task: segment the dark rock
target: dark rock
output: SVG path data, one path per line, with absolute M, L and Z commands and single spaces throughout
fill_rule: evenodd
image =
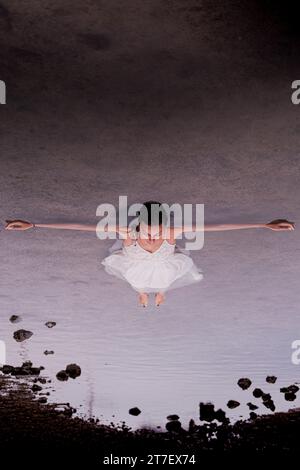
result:
M 44 384 L 46 384 L 47 380 L 44 378 L 40 378 L 38 379 L 37 379 L 39 383 Z
M 256 413 L 252 412 L 250 412 L 250 418 L 251 420 L 255 420 L 258 416 Z
M 14 368 L 13 366 L 7 365 L 3 365 L 3 366 L 0 370 L 5 374 L 11 374 L 13 372 Z
M 47 403 L 47 397 L 40 397 L 38 400 L 38 402 L 43 404 Z
M 43 369 L 42 365 L 40 368 L 34 367 L 30 368 L 30 375 L 39 375 L 41 370 Z
M 31 375 L 29 371 L 27 370 L 29 369 L 24 369 L 21 367 L 14 367 L 13 372 L 12 370 L 11 375 L 18 376 L 22 376 Z
M 45 326 L 49 328 L 54 328 L 52 327 L 56 326 L 56 322 L 50 321 L 49 321 L 45 323 Z
M 81 367 L 76 364 L 68 364 L 66 368 L 66 373 L 73 379 L 80 376 L 81 374 Z
M 295 393 L 291 392 L 286 392 L 284 396 L 286 401 L 294 401 L 297 397 Z
M 28 331 L 26 330 L 21 329 L 14 332 L 13 336 L 16 341 L 18 342 L 22 342 L 30 338 L 33 334 L 31 331 Z
M 231 409 L 234 409 L 238 407 L 239 405 L 240 407 L 240 403 L 237 401 L 233 400 L 229 400 L 227 404 L 227 407 Z
M 255 398 L 259 398 L 262 397 L 263 393 L 264 393 L 261 389 L 257 388 L 256 387 L 253 391 L 253 395 Z
M 69 376 L 66 372 L 65 370 L 63 370 L 59 371 L 56 375 L 56 378 L 60 381 L 67 381 L 69 377 Z
M 130 409 L 128 410 L 130 411 L 128 411 L 130 415 L 137 416 L 141 413 L 141 411 L 138 407 L 134 407 Z
M 42 366 L 40 367 L 32 367 L 32 363 L 31 361 L 27 361 L 23 363 L 21 367 L 15 367 L 9 366 L 9 373 L 14 376 L 24 376 L 39 375 L 41 370 L 42 370 Z
M 226 417 L 226 412 L 224 410 L 220 409 L 218 409 L 215 413 L 215 419 L 221 423 L 226 424 L 227 424 L 231 421 Z
M 280 391 L 282 393 L 292 393 L 294 394 L 298 392 L 299 391 L 299 387 L 296 385 L 289 385 L 291 386 L 281 388 Z
M 34 364 L 30 361 L 26 361 L 22 364 L 22 368 L 31 368 L 33 365 Z
M 201 421 L 206 421 L 210 422 L 214 420 L 215 418 L 215 412 L 214 405 L 211 403 L 200 403 L 200 412 L 199 417 Z
M 244 390 L 248 389 L 251 385 L 252 383 L 250 379 L 248 378 L 240 378 L 237 383 L 239 387 L 243 389 Z
M 277 379 L 277 377 L 275 376 L 267 376 L 266 378 L 266 382 L 272 384 L 276 383 Z
M 198 428 L 198 426 L 196 425 L 194 420 L 192 418 L 189 422 L 189 425 L 188 432 L 191 433 L 195 432 Z
M 45 350 L 44 353 L 44 355 L 50 355 L 54 354 L 54 351 L 52 350 Z
M 22 321 L 22 318 L 20 316 L 16 315 L 12 315 L 9 320 L 10 320 L 11 323 L 18 323 Z
M 268 400 L 263 400 L 263 405 L 268 409 L 269 409 L 274 412 L 276 408 L 274 403 L 272 399 L 266 399 Z
M 269 393 L 263 393 L 261 397 L 263 401 L 267 401 L 271 400 L 272 397 L 271 396 Z
M 219 409 L 215 411 L 214 405 L 211 402 L 205 403 L 200 402 L 200 410 L 199 419 L 202 421 L 206 421 L 211 423 L 213 420 L 217 420 L 221 423 L 226 424 L 230 422 L 230 421 L 226 416 L 225 410 Z
M 60 403 L 62 404 L 57 404 L 55 409 L 60 413 L 66 416 L 67 416 L 71 417 L 73 413 L 76 413 L 76 409 L 71 407 L 69 403 Z
M 247 407 L 248 405 L 249 409 L 253 411 L 254 410 L 258 409 L 258 406 L 254 404 L 253 405 L 250 401 L 248 404 L 247 402 Z
M 36 384 L 34 384 L 31 389 L 33 389 L 31 390 L 35 393 L 38 392 L 42 390 L 42 387 Z
M 167 416 L 167 420 L 171 421 L 178 420 L 181 418 L 177 415 L 175 414 L 171 415 L 169 415 Z
M 165 428 L 166 426 L 167 431 L 172 432 L 178 432 L 182 431 L 182 427 L 180 421 L 176 420 L 175 421 L 171 421 L 167 422 Z

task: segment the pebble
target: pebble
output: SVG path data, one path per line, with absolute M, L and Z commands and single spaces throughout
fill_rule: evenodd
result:
M 47 397 L 40 397 L 38 400 L 38 402 L 43 404 L 47 403 Z
M 138 407 L 134 407 L 130 409 L 129 410 L 128 412 L 130 415 L 137 416 L 141 413 L 141 411 Z
M 240 403 L 237 401 L 233 400 L 229 400 L 227 404 L 227 407 L 231 409 L 234 409 L 238 407 L 239 405 L 240 407 Z
M 176 420 L 175 421 L 171 421 L 167 422 L 165 428 L 166 426 L 167 431 L 172 432 L 178 432 L 182 431 L 182 427 L 180 421 Z
M 49 321 L 45 323 L 45 326 L 49 328 L 54 328 L 52 327 L 56 326 L 56 322 L 50 321 Z
M 81 374 L 81 369 L 79 365 L 75 364 L 69 364 L 68 366 L 67 364 L 66 371 L 67 375 L 73 379 L 74 379 L 80 376 Z
M 253 405 L 250 401 L 248 404 L 247 402 L 247 406 L 248 406 L 250 410 L 254 411 L 254 410 L 258 409 L 258 406 L 254 404 Z
M 248 389 L 251 385 L 252 383 L 250 379 L 248 378 L 240 378 L 237 383 L 239 387 L 243 389 L 244 390 Z
M 284 396 L 286 401 L 294 401 L 297 397 L 295 393 L 291 392 L 286 392 Z
M 275 405 L 273 401 L 274 400 L 269 400 L 271 401 L 264 401 L 263 404 L 264 406 L 274 412 L 276 409 Z
M 56 375 L 56 378 L 60 381 L 66 381 L 70 378 L 69 377 L 65 370 L 63 370 L 59 371 Z
M 0 370 L 5 374 L 10 374 L 14 376 L 24 376 L 39 375 L 42 369 L 43 371 L 43 366 L 37 367 L 33 367 L 32 362 L 30 361 L 26 361 L 20 366 L 16 367 L 8 365 L 4 365 Z
M 207 403 L 203 403 L 201 402 L 199 406 L 199 417 L 201 421 L 206 421 L 210 422 L 214 420 L 215 418 L 215 411 L 214 406 L 213 404 L 209 402 Z
M 18 323 L 22 321 L 22 317 L 21 317 L 17 315 L 12 315 L 9 320 L 10 320 L 11 323 Z
M 218 409 L 215 413 L 215 419 L 221 423 L 225 424 L 229 424 L 230 421 L 229 418 L 227 418 L 225 411 L 221 409 Z
M 169 415 L 167 416 L 167 420 L 171 421 L 178 420 L 181 418 L 177 415 L 175 414 L 171 415 Z
M 20 329 L 20 330 L 15 331 L 13 335 L 14 339 L 18 342 L 22 342 L 30 338 L 33 334 L 31 331 L 27 331 L 27 330 Z
M 277 379 L 277 377 L 275 376 L 267 376 L 266 378 L 266 382 L 272 384 L 276 383 Z
M 299 391 L 299 387 L 296 385 L 289 385 L 291 386 L 281 388 L 280 391 L 282 393 L 292 393 L 294 394 L 298 392 Z

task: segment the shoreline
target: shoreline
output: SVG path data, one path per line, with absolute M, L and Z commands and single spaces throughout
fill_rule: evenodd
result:
M 32 456 L 41 454 L 47 456 L 47 460 L 74 462 L 82 461 L 97 464 L 110 464 L 114 464 L 113 459 L 130 456 L 145 460 L 150 455 L 194 455 L 201 459 L 217 457 L 234 457 L 239 455 L 261 457 L 277 455 L 288 456 L 299 452 L 298 436 L 300 431 L 300 409 L 259 416 L 254 419 L 231 424 L 227 422 L 220 424 L 214 422 L 199 424 L 191 421 L 188 431 L 177 425 L 167 427 L 166 431 L 147 429 L 132 430 L 127 425 L 105 425 L 94 419 L 87 420 L 73 416 L 74 410 L 67 404 L 49 404 L 38 401 L 27 383 L 19 383 L 10 377 L 0 375 L 0 451 L 6 455 L 21 450 Z

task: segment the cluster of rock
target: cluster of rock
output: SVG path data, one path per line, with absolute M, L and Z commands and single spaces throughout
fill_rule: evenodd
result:
M 56 378 L 60 381 L 66 381 L 70 378 L 74 379 L 80 376 L 81 374 L 81 369 L 79 365 L 75 364 L 70 364 L 66 366 L 66 369 L 60 371 L 56 374 Z

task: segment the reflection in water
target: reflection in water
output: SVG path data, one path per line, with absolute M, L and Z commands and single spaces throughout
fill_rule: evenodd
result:
M 90 375 L 89 373 L 87 379 L 88 391 L 87 410 L 87 415 L 89 419 L 92 419 L 94 416 L 94 398 L 95 400 L 94 393 L 94 388 L 93 383 L 90 377 Z
M 291 362 L 291 339 L 295 335 L 294 326 L 299 321 L 294 315 L 294 321 L 285 322 L 279 317 L 271 323 L 274 313 L 261 313 L 258 309 L 250 317 L 239 313 L 233 304 L 231 309 L 224 309 L 221 316 L 216 312 L 213 305 L 205 311 L 194 303 L 198 294 L 191 286 L 189 293 L 190 309 L 184 307 L 185 299 L 179 296 L 158 314 L 154 306 L 145 316 L 138 307 L 120 312 L 106 306 L 99 307 L 99 311 L 87 311 L 81 316 L 77 310 L 71 310 L 65 315 L 56 312 L 57 327 L 52 330 L 46 328 L 39 314 L 23 312 L 23 324 L 34 332 L 32 338 L 21 344 L 15 342 L 12 337 L 15 326 L 9 324 L 7 318 L 1 317 L 1 331 L 7 345 L 7 362 L 17 365 L 26 360 L 31 360 L 36 365 L 45 365 L 45 373 L 51 378 L 55 391 L 51 399 L 60 402 L 69 402 L 89 418 L 95 415 L 107 422 L 125 420 L 130 426 L 149 425 L 164 425 L 169 414 L 179 414 L 182 424 L 186 426 L 191 418 L 198 420 L 199 401 L 211 401 L 224 410 L 229 399 L 240 401 L 241 406 L 233 410 L 226 410 L 229 417 L 250 416 L 246 404 L 251 401 L 259 406 L 259 413 L 268 411 L 252 395 L 252 388 L 259 387 L 266 393 L 271 393 L 279 411 L 300 405 L 297 401 L 290 403 L 285 402 L 278 389 L 296 382 L 299 370 Z M 75 380 L 60 383 L 54 376 L 69 363 L 77 362 L 82 367 L 82 375 Z M 249 390 L 242 391 L 237 385 L 239 377 L 250 377 L 253 385 Z M 137 417 L 130 416 L 127 410 L 136 406 L 143 412 Z M 275 384 L 266 383 L 266 375 L 277 375 L 279 381 Z M 45 356 L 42 352 L 50 347 L 56 354 Z
M 21 266 L 17 288 L 10 297 L 2 299 L 0 323 L 1 338 L 7 343 L 7 363 L 17 365 L 26 360 L 45 367 L 45 372 L 53 381 L 53 401 L 68 402 L 88 417 L 94 414 L 107 422 L 124 420 L 131 426 L 152 425 L 165 425 L 167 415 L 178 414 L 184 427 L 191 418 L 198 420 L 200 402 L 212 401 L 216 407 L 226 409 L 227 400 L 236 400 L 242 405 L 227 412 L 230 417 L 249 416 L 248 401 L 258 405 L 260 413 L 268 411 L 252 395 L 252 388 L 244 391 L 237 386 L 238 378 L 249 377 L 253 385 L 272 395 L 278 411 L 300 405 L 297 401 L 288 404 L 278 390 L 297 381 L 300 369 L 291 362 L 291 345 L 300 330 L 300 319 L 298 313 L 300 294 L 298 287 L 299 263 L 288 263 L 298 252 L 296 233 L 256 232 L 233 233 L 212 234 L 207 239 L 204 249 L 192 254 L 195 264 L 203 269 L 205 276 L 201 283 L 174 290 L 168 294 L 168 302 L 158 309 L 153 304 L 152 297 L 148 309 L 141 309 L 136 303 L 136 293 L 122 280 L 108 276 L 101 264 L 111 243 L 94 239 L 93 247 L 86 243 L 82 234 L 74 235 L 66 241 L 67 234 L 60 235 L 64 248 L 63 254 L 48 241 L 48 232 L 43 233 L 39 242 L 45 244 L 46 261 L 41 264 L 40 257 L 26 257 L 25 268 Z M 71 363 L 77 363 L 83 372 L 77 379 L 59 383 L 55 374 Z M 23 343 L 17 343 L 13 338 L 13 333 L 18 327 L 34 332 L 32 337 Z M 14 286 L 16 274 L 12 263 L 7 266 L 7 277 Z M 8 321 L 12 313 L 21 315 L 23 320 L 17 327 Z M 138 407 L 142 413 L 135 417 L 128 414 L 128 409 Z M 270 375 L 278 376 L 276 384 L 267 383 L 265 379 Z M 10 257 L 17 256 L 24 260 L 23 247 L 19 253 L 12 252 Z M 46 328 L 45 321 L 56 321 L 55 328 Z M 26 239 L 26 244 L 36 244 L 35 237 Z M 44 356 L 44 350 L 53 350 L 55 354 Z M 7 243 L 8 249 L 15 249 L 15 244 Z M 47 279 L 56 272 L 57 279 Z M 88 280 L 87 284 L 77 284 L 81 280 Z

